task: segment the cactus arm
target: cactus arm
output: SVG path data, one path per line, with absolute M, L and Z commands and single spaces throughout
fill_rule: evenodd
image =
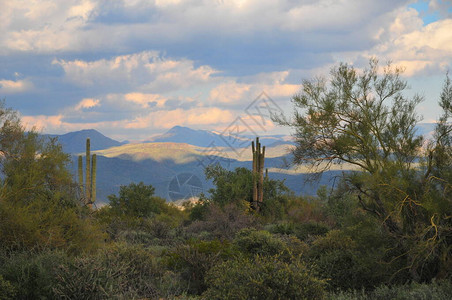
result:
M 90 146 L 90 141 L 89 137 L 86 141 L 86 176 L 85 191 L 85 195 L 89 203 L 91 199 L 91 169 L 90 171 L 91 164 L 90 159 L 91 161 Z
M 98 155 L 94 154 L 92 156 L 91 181 L 91 199 L 90 203 L 94 203 L 96 200 L 96 180 L 97 162 L 97 156 Z
M 84 194 L 83 193 L 83 159 L 81 155 L 79 155 L 78 158 L 78 180 L 80 192 L 80 195 Z

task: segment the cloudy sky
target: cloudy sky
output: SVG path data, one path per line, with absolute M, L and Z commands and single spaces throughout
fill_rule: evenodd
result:
M 27 126 L 35 125 L 47 133 L 62 133 L 87 128 L 94 128 L 111 137 L 121 140 L 141 140 L 179 125 L 200 129 L 223 130 L 239 119 L 258 133 L 282 130 L 267 122 L 264 127 L 249 116 L 249 107 L 259 95 L 284 111 L 290 111 L 290 97 L 299 90 L 301 80 L 319 75 L 327 75 L 330 68 L 340 62 L 347 62 L 363 68 L 371 56 L 406 67 L 405 75 L 411 86 L 410 93 L 420 93 L 427 99 L 418 107 L 426 122 L 434 121 L 439 113 L 437 101 L 446 72 L 452 65 L 452 2 L 443 0 L 419 1 L 387 0 L 156 0 L 64 0 L 0 0 L 0 98 L 5 99 L 8 106 L 18 110 Z

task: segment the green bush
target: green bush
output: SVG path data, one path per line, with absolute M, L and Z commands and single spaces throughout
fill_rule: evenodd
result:
M 235 254 L 232 249 L 230 243 L 224 241 L 214 240 L 212 241 L 192 241 L 185 245 L 180 245 L 172 251 L 167 254 L 166 263 L 169 269 L 179 273 L 181 277 L 181 284 L 186 286 L 180 290 L 185 290 L 192 294 L 201 294 L 206 288 L 204 277 L 207 271 L 215 265 L 231 257 Z
M 295 225 L 292 223 L 286 222 L 283 222 L 275 224 L 270 224 L 264 227 L 264 229 L 265 229 L 272 233 L 277 234 L 287 235 L 291 235 L 295 234 Z
M 384 300 L 388 299 L 407 300 L 447 300 L 452 299 L 452 283 L 448 281 L 443 281 L 441 282 L 435 282 L 431 284 L 421 284 L 413 283 L 409 285 L 397 286 L 391 287 L 387 286 L 383 286 L 379 287 L 371 294 L 370 298 L 373 300 Z
M 195 221 L 188 226 L 187 232 L 193 234 L 198 234 L 202 232 L 209 232 L 211 239 L 232 239 L 236 233 L 242 229 L 254 226 L 256 226 L 256 219 L 239 206 L 233 203 L 231 204 L 226 204 L 223 208 L 215 204 L 210 204 L 204 220 L 200 221 L 200 220 Z
M 138 183 L 131 183 L 126 186 L 122 185 L 119 192 L 119 196 L 113 195 L 108 196 L 111 209 L 118 216 L 122 215 L 138 217 L 149 217 L 155 214 L 159 214 L 163 212 L 167 209 L 167 205 L 165 199 L 154 196 L 155 188 L 150 185 L 146 185 L 142 182 Z
M 366 245 L 358 244 L 355 239 L 341 231 L 335 230 L 329 232 L 326 236 L 319 238 L 313 242 L 308 254 L 309 261 L 314 264 L 317 271 L 323 279 L 328 279 L 328 284 L 331 289 L 340 289 L 344 290 L 351 289 L 371 289 L 375 286 L 381 284 L 390 274 L 390 269 L 382 260 L 384 252 Z
M 25 251 L 35 249 L 47 249 L 51 250 L 56 249 L 66 250 L 72 253 L 77 253 L 95 251 L 104 241 L 105 235 L 89 216 L 85 216 L 75 208 L 70 208 L 62 206 L 54 199 L 35 199 L 31 204 L 25 204 L 18 202 L 3 201 L 0 196 L 0 240 L 0 247 L 11 249 L 18 251 Z
M 452 299 L 452 283 L 448 281 L 440 281 L 438 282 L 434 282 L 430 284 L 420 284 L 414 283 L 406 285 L 396 286 L 391 286 L 383 285 L 377 288 L 372 292 L 366 294 L 363 290 L 359 291 L 353 291 L 332 293 L 328 294 L 327 299 L 330 300 L 384 300 L 388 299 L 403 300 L 447 300 Z
M 290 261 L 296 257 L 300 256 L 308 251 L 308 247 L 306 243 L 302 242 L 294 236 L 288 235 L 276 235 L 269 232 L 249 228 L 241 231 L 237 234 L 233 242 L 234 245 L 238 251 L 245 255 L 252 257 L 255 255 L 266 256 L 272 256 L 279 255 L 280 259 L 284 259 L 286 261 Z
M 246 257 L 229 260 L 212 268 L 206 275 L 206 280 L 208 287 L 207 291 L 203 295 L 205 299 L 308 299 L 313 300 L 318 299 L 322 299 L 324 295 L 324 282 L 314 277 L 308 269 L 299 260 L 294 260 L 290 263 L 282 262 L 278 257 L 274 256 L 270 257 L 257 256 L 253 258 Z
M 320 236 L 324 236 L 328 233 L 329 229 L 330 228 L 326 225 L 321 223 L 311 222 L 309 222 L 305 223 L 297 224 L 294 229 L 294 233 L 301 241 L 305 241 L 306 240 L 310 237 Z
M 15 299 L 16 295 L 16 290 L 14 286 L 8 281 L 4 279 L 2 275 L 0 275 L 0 299 L 5 300 Z
M 238 232 L 234 240 L 234 244 L 242 253 L 253 256 L 257 254 L 265 256 L 272 256 L 280 254 L 284 252 L 288 252 L 289 250 L 286 244 L 282 240 L 277 237 L 266 231 L 261 231 L 254 229 L 245 229 L 239 232 Z
M 11 284 L 16 292 L 16 299 L 40 299 L 45 298 L 50 299 L 55 298 L 52 288 L 56 282 L 56 270 L 59 265 L 63 264 L 67 261 L 67 257 L 64 252 L 48 251 L 40 253 L 29 251 L 21 253 L 14 253 L 2 259 L 6 259 L 0 271 L 0 275 Z
M 200 221 L 205 220 L 206 216 L 208 213 L 210 204 L 212 204 L 205 198 L 204 194 L 201 194 L 199 200 L 195 203 L 194 204 L 189 202 L 184 203 L 185 207 L 188 212 L 190 221 L 196 221 L 196 220 Z
M 136 298 L 155 298 L 159 295 L 155 282 L 159 275 L 155 267 L 154 257 L 144 248 L 137 246 L 130 246 L 118 244 L 109 249 L 105 249 L 96 255 L 78 257 L 73 259 L 70 263 L 59 266 L 57 272 L 57 281 L 54 287 L 54 292 L 58 298 L 69 299 L 87 299 Z

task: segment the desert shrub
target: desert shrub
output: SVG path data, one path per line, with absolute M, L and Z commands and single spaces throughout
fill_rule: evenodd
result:
M 95 251 L 103 243 L 105 236 L 101 229 L 89 216 L 85 216 L 75 208 L 70 208 L 62 206 L 54 199 L 35 199 L 32 203 L 26 204 L 18 202 L 0 201 L 0 238 L 0 247 L 5 247 L 19 251 L 25 251 L 38 248 L 43 249 L 61 249 L 66 250 L 72 253 L 78 253 L 90 251 Z
M 4 279 L 2 275 L 0 275 L 0 299 L 5 300 L 15 299 L 16 295 L 16 290 L 14 286 L 8 281 Z
M 288 221 L 297 224 L 311 222 L 326 222 L 327 218 L 325 211 L 323 202 L 316 198 L 308 199 L 301 197 L 292 197 L 288 200 L 286 209 L 287 213 L 286 217 Z
M 315 222 L 310 221 L 305 223 L 281 222 L 280 223 L 267 225 L 265 228 L 270 232 L 275 234 L 288 235 L 293 235 L 302 241 L 319 236 L 323 236 L 331 229 L 326 224 Z
M 206 288 L 204 277 L 207 271 L 215 265 L 231 257 L 235 254 L 229 242 L 224 241 L 214 240 L 212 241 L 191 241 L 187 244 L 178 246 L 172 251 L 167 254 L 166 259 L 166 263 L 169 269 L 180 274 L 183 286 L 185 284 L 185 290 L 192 294 L 201 294 Z
M 106 249 L 95 255 L 78 257 L 73 259 L 70 263 L 59 266 L 57 270 L 57 281 L 54 287 L 54 292 L 58 298 L 69 299 L 87 299 L 136 298 L 156 298 L 158 295 L 155 282 L 155 278 L 159 276 L 155 266 L 154 257 L 144 248 L 137 246 L 130 246 L 119 244 L 115 244 L 112 248 Z
M 51 299 L 55 297 L 53 293 L 52 288 L 56 281 L 56 270 L 59 265 L 63 264 L 67 261 L 67 257 L 64 252 L 56 251 L 50 251 L 40 252 L 29 251 L 20 253 L 16 252 L 8 255 L 0 271 L 0 275 L 11 284 L 16 292 L 15 299 L 40 299 L 44 298 Z
M 296 237 L 292 235 L 279 235 L 279 239 L 285 244 L 288 250 L 287 257 L 288 259 L 292 259 L 294 257 L 300 257 L 305 254 L 309 252 L 309 247 L 307 243 L 301 241 Z
M 324 282 L 313 276 L 306 266 L 302 264 L 299 260 L 294 260 L 289 263 L 283 262 L 277 257 L 269 257 L 257 256 L 253 258 L 243 257 L 229 260 L 212 268 L 206 275 L 207 291 L 202 295 L 207 299 L 308 299 L 313 300 L 318 299 L 322 299 L 324 294 Z
M 237 250 L 246 256 L 253 257 L 256 255 L 265 256 L 273 256 L 278 255 L 280 259 L 290 262 L 292 260 L 299 257 L 308 251 L 308 245 L 294 236 L 288 235 L 276 235 L 266 231 L 253 229 L 244 229 L 236 235 L 233 244 Z
M 240 230 L 244 228 L 255 226 L 257 222 L 255 218 L 244 210 L 234 204 L 229 204 L 222 207 L 215 204 L 210 204 L 204 221 L 196 221 L 189 225 L 187 229 L 188 233 L 194 233 L 209 232 L 212 239 L 231 239 Z
M 452 283 L 449 281 L 441 281 L 439 282 L 434 282 L 430 284 L 425 284 L 411 283 L 410 285 L 394 286 L 388 286 L 384 285 L 379 287 L 371 294 L 369 298 L 373 300 L 398 299 L 396 300 L 443 300 L 452 299 Z
M 281 222 L 279 223 L 273 224 L 269 224 L 264 227 L 264 229 L 274 234 L 291 235 L 295 233 L 295 226 L 293 223 L 289 222 Z
M 197 202 L 188 202 L 188 201 L 183 203 L 184 211 L 188 212 L 188 219 L 191 221 L 201 220 L 205 220 L 205 218 L 209 209 L 209 207 L 211 203 L 207 198 L 204 193 L 201 193 Z
M 130 244 L 136 244 L 149 245 L 153 243 L 154 239 L 154 238 L 153 234 L 147 232 L 142 230 L 125 230 L 118 232 L 116 235 L 115 240 L 119 242 L 124 242 Z
M 286 245 L 282 240 L 277 237 L 266 231 L 261 231 L 254 229 L 243 229 L 242 231 L 238 232 L 234 240 L 234 244 L 242 253 L 253 256 L 257 254 L 264 256 L 273 256 L 284 252 L 288 252 L 288 249 Z
M 322 278 L 328 279 L 328 284 L 331 289 L 372 289 L 374 286 L 379 285 L 387 279 L 390 272 L 388 272 L 388 266 L 384 264 L 383 258 L 384 252 L 374 248 L 358 243 L 355 239 L 341 231 L 334 230 L 329 232 L 323 237 L 318 238 L 313 242 L 308 254 L 309 258 Z
M 308 222 L 306 223 L 296 224 L 295 228 L 294 229 L 294 233 L 300 240 L 304 241 L 311 237 L 319 236 L 323 236 L 327 234 L 329 230 L 328 226 L 324 224 L 315 222 Z
M 452 285 L 450 281 L 440 281 L 436 282 L 433 282 L 429 284 L 423 284 L 413 283 L 405 285 L 393 286 L 384 285 L 377 287 L 374 291 L 366 293 L 364 290 L 356 291 L 344 291 L 328 294 L 327 299 L 332 300 L 384 300 L 388 299 L 405 300 L 447 300 L 452 299 Z
M 155 244 L 170 244 L 178 241 L 178 231 L 187 217 L 186 214 L 181 211 L 176 207 L 170 204 L 162 205 L 160 213 L 152 213 L 146 217 L 142 217 L 132 214 L 119 214 L 117 208 L 114 209 L 108 206 L 102 208 L 95 212 L 95 216 L 99 223 L 104 227 L 110 238 L 114 241 L 148 245 Z

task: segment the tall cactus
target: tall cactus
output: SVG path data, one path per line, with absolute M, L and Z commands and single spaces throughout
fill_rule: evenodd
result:
M 252 142 L 253 165 L 252 163 L 253 171 L 253 199 L 252 208 L 259 212 L 259 210 L 263 201 L 263 196 L 264 174 L 263 175 L 264 168 L 265 150 L 265 146 L 263 146 L 261 151 L 261 145 L 259 141 L 259 137 L 256 137 L 256 143 Z
M 97 156 L 98 155 L 94 154 L 92 155 L 92 159 L 91 178 L 91 203 L 94 203 L 96 199 L 96 179 L 97 161 Z
M 80 195 L 82 195 L 84 191 L 83 186 L 83 159 L 81 155 L 79 155 L 78 160 L 78 181 L 79 185 Z
M 97 161 L 97 157 L 94 153 L 91 157 L 90 150 L 90 141 L 89 137 L 86 141 L 86 175 L 84 189 L 83 188 L 83 160 L 81 155 L 79 156 L 78 161 L 78 177 L 81 194 L 85 193 L 83 197 L 88 206 L 92 206 L 96 199 L 96 179 Z

